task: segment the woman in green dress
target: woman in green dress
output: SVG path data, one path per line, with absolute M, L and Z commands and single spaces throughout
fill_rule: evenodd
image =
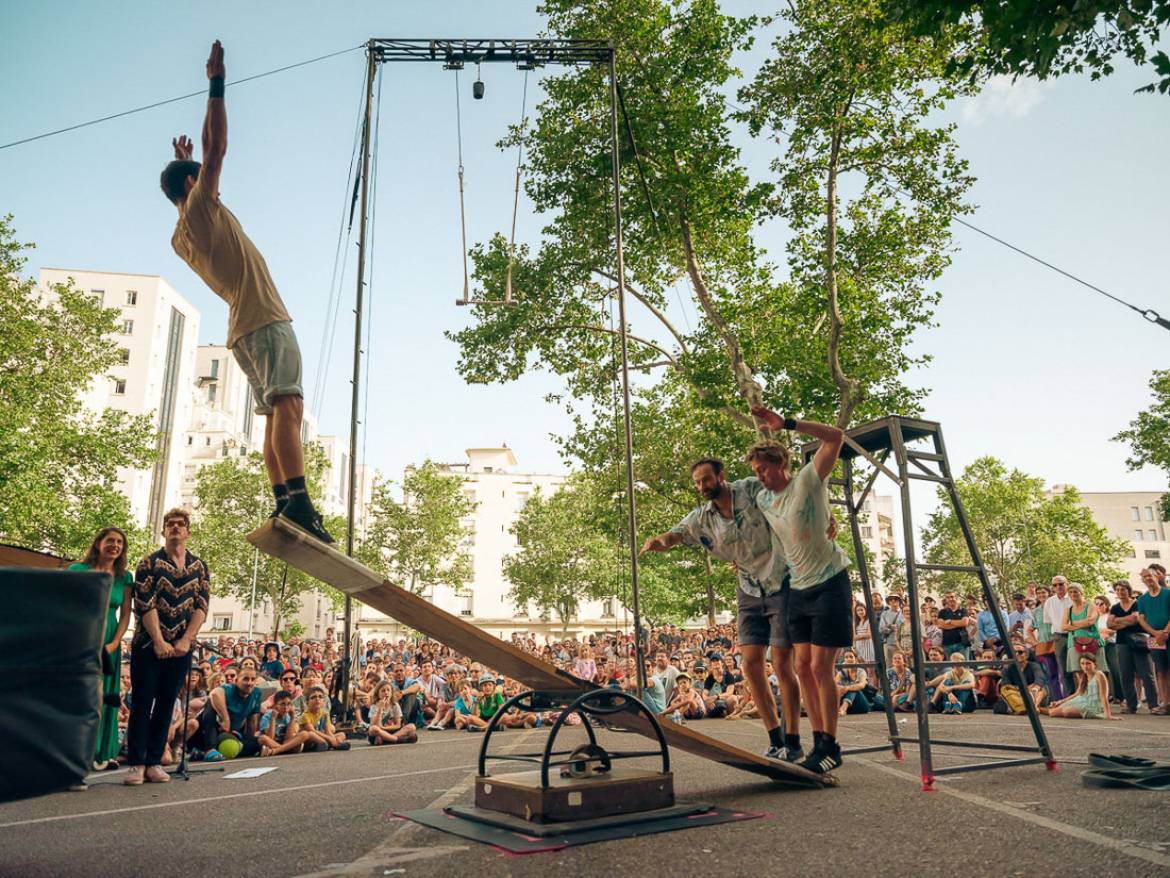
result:
M 69 570 L 89 570 L 110 573 L 113 578 L 109 601 L 104 639 L 104 647 L 110 658 L 110 672 L 103 675 L 103 703 L 94 764 L 95 771 L 117 766 L 116 758 L 119 752 L 118 715 L 120 700 L 121 642 L 131 619 L 133 591 L 133 573 L 127 569 L 126 557 L 128 545 L 125 533 L 117 527 L 108 527 L 98 531 L 83 560 L 70 566 Z

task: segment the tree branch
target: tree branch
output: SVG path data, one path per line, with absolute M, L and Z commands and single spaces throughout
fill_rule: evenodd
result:
M 700 304 L 724 343 L 737 389 L 749 407 L 763 404 L 762 389 L 744 358 L 737 336 L 721 315 L 704 280 L 693 244 L 689 222 L 681 209 L 678 219 L 682 238 L 687 273 Z M 770 437 L 770 432 L 752 418 L 741 414 L 739 420 L 746 419 L 761 436 Z
M 667 318 L 663 312 L 652 303 L 646 295 L 626 281 L 625 288 L 655 316 L 673 336 L 678 343 L 684 356 L 690 353 L 688 346 L 680 333 Z M 599 276 L 607 279 L 616 284 L 617 280 L 616 276 L 595 267 L 592 271 Z

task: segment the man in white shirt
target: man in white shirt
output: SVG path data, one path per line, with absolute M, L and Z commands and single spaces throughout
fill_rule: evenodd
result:
M 1052 595 L 1044 603 L 1044 619 L 1051 627 L 1051 641 L 1053 645 L 1053 654 L 1063 677 L 1064 690 L 1067 694 L 1075 691 L 1076 686 L 1074 673 L 1077 660 L 1073 657 L 1073 667 L 1071 672 L 1066 665 L 1068 637 L 1063 624 L 1069 607 L 1073 604 L 1067 592 L 1068 580 L 1062 575 L 1057 575 L 1052 578 Z

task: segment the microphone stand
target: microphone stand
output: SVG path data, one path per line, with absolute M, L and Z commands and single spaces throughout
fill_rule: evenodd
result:
M 189 714 L 190 692 L 191 692 L 189 668 L 184 685 L 184 703 L 182 713 L 182 755 L 178 766 L 170 772 L 172 776 L 179 776 L 185 781 L 190 781 L 190 773 L 188 769 L 188 732 L 190 719 Z M 222 653 L 215 648 L 199 642 L 197 647 L 192 647 L 191 654 L 193 662 L 196 648 L 200 651 L 201 657 L 204 650 L 209 651 L 223 657 Z M 224 771 L 223 766 L 219 765 L 207 766 L 203 771 Z

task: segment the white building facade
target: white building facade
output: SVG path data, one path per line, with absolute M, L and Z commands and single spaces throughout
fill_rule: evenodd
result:
M 179 293 L 158 275 L 125 274 L 72 269 L 43 268 L 40 274 L 41 287 L 48 291 L 51 285 L 72 280 L 75 286 L 99 301 L 104 307 L 119 309 L 118 333 L 109 341 L 121 350 L 121 358 L 108 377 L 95 381 L 82 397 L 86 406 L 97 413 L 109 408 L 135 415 L 152 415 L 157 435 L 157 461 L 151 469 L 119 471 L 120 489 L 127 497 L 137 524 L 161 534 L 162 516 L 167 509 L 180 504 L 186 437 L 192 413 L 200 313 Z
M 1164 492 L 1149 491 L 1145 492 L 1080 492 L 1082 505 L 1089 509 L 1095 521 L 1109 532 L 1111 537 L 1126 542 L 1129 552 L 1121 561 L 1129 583 L 1140 588 L 1140 570 L 1155 561 L 1170 569 L 1170 527 L 1161 515 L 1161 502 Z M 1049 495 L 1065 492 L 1065 485 L 1053 485 Z
M 424 596 L 438 607 L 461 617 L 495 636 L 507 639 L 514 633 L 559 634 L 563 627 L 557 618 L 541 618 L 534 607 L 517 607 L 506 597 L 511 587 L 502 572 L 505 556 L 518 552 L 519 548 L 511 528 L 529 497 L 538 489 L 547 495 L 558 490 L 567 478 L 563 475 L 518 472 L 515 454 L 506 446 L 491 448 L 468 448 L 466 463 L 439 464 L 440 469 L 461 480 L 465 496 L 475 504 L 475 511 L 463 521 L 468 533 L 463 545 L 472 555 L 474 575 L 466 587 L 458 591 L 448 585 L 439 584 L 428 586 Z M 613 602 L 582 602 L 577 618 L 570 621 L 569 632 L 578 634 L 613 629 L 617 626 Z M 362 606 L 356 617 L 364 636 L 406 636 L 407 629 L 373 608 Z

